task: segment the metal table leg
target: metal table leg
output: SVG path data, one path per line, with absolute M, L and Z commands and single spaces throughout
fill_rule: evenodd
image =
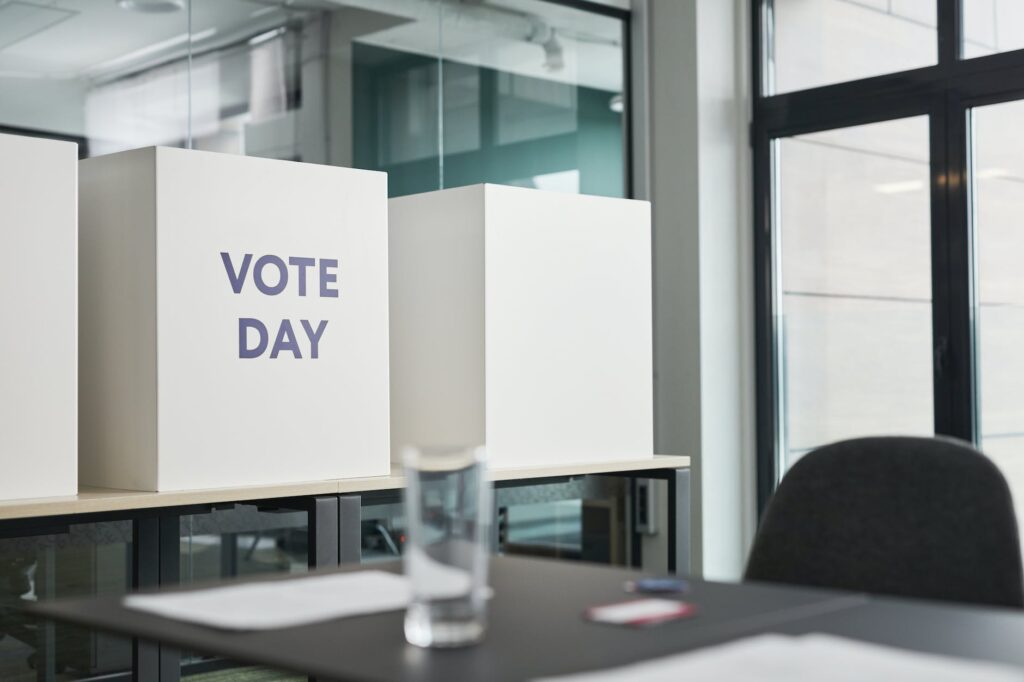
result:
M 310 569 L 337 565 L 339 561 L 339 499 L 337 495 L 328 495 L 311 498 L 308 508 L 308 562 Z
M 38 644 L 36 650 L 36 677 L 38 682 L 53 682 L 56 678 L 57 667 L 56 632 L 56 624 L 50 620 L 38 624 Z M 35 578 L 36 589 L 40 599 L 51 599 L 55 597 L 56 572 L 55 561 L 55 550 L 53 538 L 48 538 L 45 547 L 39 552 Z
M 143 516 L 133 520 L 133 589 L 173 585 L 179 583 L 180 539 L 180 515 L 176 512 L 165 512 L 158 516 Z M 139 682 L 178 682 L 180 678 L 180 651 L 152 642 L 135 639 L 133 643 L 133 670 Z
M 308 507 L 309 568 L 339 565 L 345 563 L 359 563 L 361 559 L 361 495 L 329 495 L 312 498 Z M 308 677 L 309 682 L 317 682 L 316 678 Z
M 338 547 L 339 551 L 338 560 L 339 564 L 354 563 L 361 563 L 362 544 L 361 529 L 361 514 L 362 500 L 360 495 L 340 495 L 338 499 Z
M 361 495 L 326 495 L 311 498 L 306 508 L 308 513 L 309 553 L 309 568 L 333 566 L 346 563 L 359 563 L 361 559 Z
M 673 573 L 689 573 L 691 569 L 690 550 L 691 546 L 690 527 L 689 521 L 690 517 L 691 483 L 690 471 L 687 467 L 667 472 L 668 496 L 668 572 Z

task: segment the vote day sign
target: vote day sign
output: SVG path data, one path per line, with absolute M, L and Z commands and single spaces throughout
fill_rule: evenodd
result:
M 76 234 L 77 146 L 72 143 L 0 134 L 0 254 L 4 260 L 0 272 L 0 413 L 0 500 L 77 495 L 77 239 Z
M 81 482 L 91 485 L 155 491 L 284 483 L 388 474 L 389 468 L 387 206 L 385 173 L 167 148 L 147 148 L 83 161 L 80 167 L 81 330 Z

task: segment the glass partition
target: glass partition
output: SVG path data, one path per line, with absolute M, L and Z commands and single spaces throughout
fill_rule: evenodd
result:
M 537 0 L 157 0 L 57 0 L 0 3 L 0 131 L 75 141 L 83 158 L 157 145 L 387 171 L 392 196 L 483 182 L 613 196 L 627 195 L 625 21 L 564 4 Z M 71 529 L 81 549 L 65 548 L 65 536 L 0 541 L 0 581 L 8 595 L 0 604 L 0 679 L 35 679 L 34 665 L 54 663 L 67 679 L 130 669 L 130 641 L 70 629 L 47 633 L 19 622 L 8 607 L 32 596 L 40 567 L 53 569 L 51 586 L 58 596 L 129 587 L 131 523 L 90 525 L 92 535 Z M 181 579 L 184 584 L 229 576 L 306 570 L 307 520 L 303 512 L 274 512 L 243 506 L 181 519 Z M 540 485 L 502 496 L 509 551 L 622 563 L 622 496 L 609 504 L 573 487 L 553 495 Z M 402 505 L 396 500 L 363 508 L 363 561 L 398 558 L 404 539 Z M 259 671 L 217 671 L 226 663 L 184 653 L 183 672 L 198 680 L 287 678 Z M 55 641 L 55 657 L 36 654 Z
M 16 3 L 0 5 L 0 130 L 76 140 L 84 157 L 153 145 L 163 145 L 388 171 L 392 196 L 484 181 L 614 196 L 625 195 L 623 21 L 539 0 L 507 0 L 473 3 L 433 0 L 155 0 L 131 3 L 60 1 L 43 6 Z
M 189 123 L 189 77 L 186 58 L 190 45 L 188 14 L 182 2 L 165 1 L 174 11 L 157 13 L 128 11 L 112 0 L 101 2 L 5 3 L 0 8 L 0 132 L 26 133 L 78 141 L 83 156 L 154 144 L 183 146 L 187 143 Z
M 262 510 L 253 505 L 236 505 L 231 508 L 183 516 L 180 521 L 180 583 L 185 584 L 199 584 L 219 579 L 275 573 L 305 573 L 308 569 L 308 518 L 306 512 L 277 509 Z M 258 668 L 238 669 L 232 662 L 191 652 L 181 652 L 182 677 L 198 682 L 215 682 L 221 680 L 283 680 L 298 679 L 286 674 Z
M 132 525 L 130 520 L 72 525 L 63 533 L 0 539 L 0 679 L 12 682 L 42 680 L 74 680 L 97 679 L 124 673 L 126 680 L 132 665 L 132 644 L 130 640 L 73 626 L 37 620 L 23 611 L 24 603 L 38 600 L 124 593 L 130 588 L 132 577 Z

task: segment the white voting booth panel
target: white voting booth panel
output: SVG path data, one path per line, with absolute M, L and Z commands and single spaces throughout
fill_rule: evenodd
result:
M 385 173 L 166 148 L 147 148 L 81 162 L 81 481 L 90 485 L 156 491 L 280 483 L 389 474 L 387 216 Z
M 4 258 L 0 271 L 0 500 L 77 494 L 77 146 L 72 143 L 0 134 L 0 254 Z
M 393 458 L 397 461 L 404 445 L 456 445 L 485 443 L 492 466 L 509 467 L 653 457 L 653 405 L 650 208 L 647 202 L 562 194 L 494 185 L 477 185 L 390 200 L 391 408 Z

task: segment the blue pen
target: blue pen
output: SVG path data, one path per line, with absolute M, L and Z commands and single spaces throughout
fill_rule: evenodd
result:
M 668 593 L 682 593 L 687 591 L 689 587 L 687 581 L 678 578 L 670 577 L 661 577 L 659 578 L 644 578 L 625 582 L 625 589 L 627 592 L 642 593 L 659 593 L 663 594 Z

